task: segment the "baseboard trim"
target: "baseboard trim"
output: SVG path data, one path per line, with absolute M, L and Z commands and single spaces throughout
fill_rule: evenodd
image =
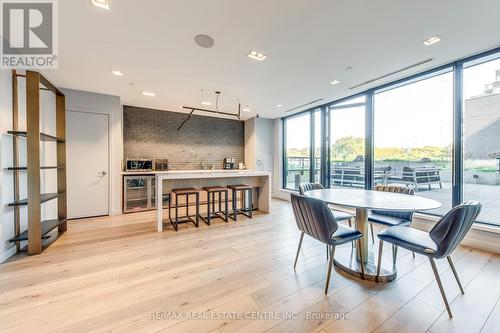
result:
M 5 251 L 0 255 L 0 263 L 2 263 L 8 259 L 16 253 L 16 246 L 13 246 L 11 247 Z

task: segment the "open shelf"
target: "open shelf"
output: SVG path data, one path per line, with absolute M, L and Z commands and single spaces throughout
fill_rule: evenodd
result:
M 59 194 L 57 193 L 45 193 L 41 194 L 41 203 L 46 202 L 53 199 L 57 198 Z M 23 206 L 28 204 L 28 199 L 21 199 L 23 200 L 16 201 L 8 204 L 8 206 Z
M 62 166 L 41 166 L 40 168 L 41 170 L 56 169 L 64 169 L 64 167 Z M 18 166 L 20 167 L 8 167 L 7 170 L 13 171 L 17 170 L 22 171 L 27 170 L 27 167 L 23 166 Z
M 54 136 L 43 133 L 40 133 L 40 139 L 41 141 L 54 142 L 64 142 L 65 140 Z M 20 137 L 24 137 L 24 139 L 27 135 L 27 132 L 25 131 L 9 131 L 6 133 Z
M 42 239 L 45 239 L 50 237 L 46 235 L 56 227 L 65 222 L 66 222 L 66 219 L 51 219 L 49 220 L 45 220 L 41 222 L 41 231 Z M 9 242 L 24 241 L 28 240 L 28 230 L 26 230 L 19 235 L 10 239 L 9 238 Z

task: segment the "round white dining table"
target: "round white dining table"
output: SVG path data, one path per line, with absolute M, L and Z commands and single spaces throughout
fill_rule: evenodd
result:
M 375 280 L 376 274 L 376 246 L 379 244 L 370 245 L 368 241 L 368 236 L 369 225 L 368 218 L 369 210 L 389 211 L 400 212 L 413 212 L 430 210 L 438 208 L 442 205 L 437 201 L 419 196 L 380 191 L 357 189 L 320 189 L 308 191 L 304 194 L 309 197 L 318 199 L 333 205 L 355 208 L 356 212 L 355 218 L 356 224 L 356 229 L 364 235 L 361 240 L 361 248 L 356 250 L 357 254 L 353 255 L 353 251 L 345 251 L 337 257 L 337 252 L 334 261 L 335 266 L 345 272 L 357 277 L 361 277 L 361 270 L 359 259 L 359 251 L 362 251 L 365 262 L 365 279 Z M 396 278 L 396 270 L 393 264 L 388 268 L 383 265 L 379 281 L 390 281 Z

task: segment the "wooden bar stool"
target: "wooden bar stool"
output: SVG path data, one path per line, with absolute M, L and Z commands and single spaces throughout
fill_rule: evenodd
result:
M 201 217 L 206 224 L 210 225 L 211 221 L 211 218 L 220 218 L 227 222 L 228 222 L 228 216 L 229 212 L 228 205 L 228 188 L 220 186 L 208 186 L 203 188 L 207 194 L 207 216 L 205 219 L 202 215 Z M 216 193 L 218 196 L 218 211 L 216 208 Z M 222 202 L 224 201 L 225 209 L 223 212 L 222 208 Z M 224 194 L 224 200 L 222 198 L 222 194 Z
M 198 229 L 199 225 L 199 191 L 194 188 L 178 188 L 176 189 L 172 189 L 172 193 L 175 194 L 175 204 L 176 205 L 172 206 L 172 197 L 169 203 L 169 218 L 170 222 L 176 231 L 178 231 L 178 224 L 181 223 L 192 222 Z M 179 216 L 179 203 L 178 198 L 184 196 L 185 196 L 186 208 L 186 212 L 185 216 Z M 190 195 L 195 195 L 195 203 L 196 215 L 189 215 L 189 199 Z M 171 208 L 175 208 L 175 217 L 173 220 L 171 217 Z M 182 220 L 178 219 L 182 217 Z
M 235 185 L 231 185 L 227 187 L 232 190 L 232 206 L 233 210 L 231 218 L 237 221 L 237 215 L 240 214 L 244 215 L 252 219 L 253 207 L 253 197 L 252 199 L 253 191 L 252 186 L 248 185 L 240 184 Z M 241 192 L 241 199 L 242 201 L 241 208 L 237 209 L 237 196 L 238 192 Z M 249 206 L 250 207 L 246 207 L 246 202 L 247 196 L 248 194 Z

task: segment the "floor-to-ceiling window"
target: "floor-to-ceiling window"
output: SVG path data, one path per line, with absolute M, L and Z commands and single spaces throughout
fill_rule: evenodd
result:
M 313 124 L 313 136 L 314 134 L 313 142 L 314 146 L 313 147 L 313 179 L 314 182 L 319 183 L 321 182 L 321 164 L 322 138 L 321 123 L 322 113 L 321 109 L 318 109 L 313 112 L 314 123 Z
M 483 207 L 479 220 L 500 225 L 500 53 L 486 58 L 464 64 L 463 77 L 463 165 L 463 192 L 464 200 L 472 199 L 480 201 Z
M 297 189 L 301 181 L 320 181 L 327 187 L 363 187 L 380 184 L 396 184 L 415 187 L 416 195 L 438 200 L 442 204 L 441 208 L 428 212 L 433 214 L 442 215 L 463 200 L 478 200 L 484 205 L 478 221 L 500 225 L 500 131 L 500 49 L 477 55 L 408 78 L 367 90 L 363 93 L 337 102 L 332 102 L 298 115 L 284 118 L 285 129 L 289 125 L 293 128 L 291 133 L 285 130 L 284 140 L 301 141 L 302 149 L 297 144 L 285 145 L 284 188 Z M 295 124 L 302 118 L 302 126 L 300 132 Z M 374 169 L 367 175 L 365 168 Z
M 330 155 L 330 177 L 329 181 L 330 187 L 364 187 L 365 177 L 364 163 L 365 147 L 365 96 L 354 98 L 342 102 L 330 105 L 328 109 L 330 136 L 330 145 L 329 149 Z
M 311 143 L 310 137 L 311 123 L 311 114 L 308 112 L 297 116 L 286 119 L 283 124 L 284 128 L 284 151 L 285 155 L 284 162 L 284 187 L 288 189 L 297 190 L 300 183 L 305 182 L 309 182 L 310 177 Z
M 451 180 L 452 170 L 453 116 L 453 75 L 451 68 L 447 72 L 417 81 L 376 92 L 374 96 L 374 184 L 400 184 L 414 187 L 417 195 L 434 199 L 442 203 L 442 207 L 433 212 L 441 214 L 452 208 L 452 184 Z

